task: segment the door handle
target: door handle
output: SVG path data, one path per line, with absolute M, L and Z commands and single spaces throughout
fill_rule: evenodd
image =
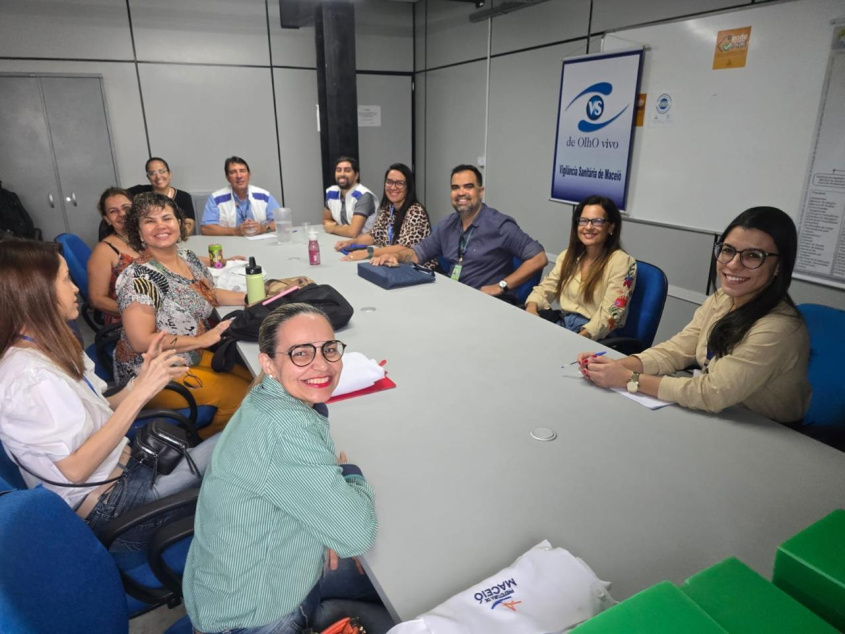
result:
M 51 208 L 55 208 L 54 198 L 52 193 L 51 193 L 49 194 L 48 195 L 48 201 Z

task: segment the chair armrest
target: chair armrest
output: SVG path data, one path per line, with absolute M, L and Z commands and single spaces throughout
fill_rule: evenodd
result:
M 157 578 L 170 590 L 180 597 L 182 592 L 182 577 L 171 568 L 164 559 L 164 553 L 172 545 L 184 539 L 193 535 L 195 516 L 191 515 L 165 525 L 156 532 L 150 542 L 147 553 L 149 566 Z
M 199 495 L 199 488 L 193 488 L 137 507 L 111 520 L 103 529 L 100 536 L 100 542 L 108 549 L 116 539 L 139 524 L 145 523 L 165 513 L 187 507 L 193 512 Z
M 635 354 L 644 351 L 646 347 L 643 342 L 638 339 L 630 337 L 611 337 L 597 341 L 599 343 L 612 349 L 623 353 L 627 355 Z

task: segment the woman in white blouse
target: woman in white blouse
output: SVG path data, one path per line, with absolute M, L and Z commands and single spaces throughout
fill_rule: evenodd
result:
M 171 474 L 158 476 L 153 485 L 152 470 L 131 458 L 126 433 L 142 407 L 172 379 L 182 377 L 186 369 L 173 350 L 161 351 L 162 334 L 148 348 L 142 370 L 134 381 L 108 399 L 100 394 L 106 386 L 93 372 L 93 365 L 66 323 L 78 317 L 77 288 L 71 281 L 67 265 L 55 245 L 31 241 L 6 241 L 0 244 L 0 377 L 0 438 L 7 453 L 22 466 L 21 473 L 30 488 L 42 483 L 62 497 L 96 532 L 110 520 L 138 505 L 198 485 L 214 444 L 206 441 L 190 452 L 201 474 L 194 474 L 184 459 Z M 137 533 L 125 541 L 143 541 L 143 537 Z

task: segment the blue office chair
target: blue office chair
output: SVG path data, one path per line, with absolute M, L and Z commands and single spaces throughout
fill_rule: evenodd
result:
M 80 314 L 91 329 L 96 333 L 103 325 L 102 315 L 91 307 L 88 294 L 88 284 L 87 263 L 92 251 L 82 239 L 73 234 L 64 233 L 57 236 L 55 240 L 62 248 L 62 254 L 67 262 L 71 278 L 78 289 L 83 302 L 80 308 Z
M 604 345 L 629 355 L 640 352 L 652 346 L 663 312 L 668 291 L 668 279 L 660 268 L 643 261 L 637 261 L 637 276 L 633 294 L 630 299 L 627 319 L 624 326 L 613 331 L 607 338 L 599 341 Z
M 797 307 L 804 318 L 810 337 L 810 358 L 808 370 L 808 379 L 813 389 L 813 393 L 810 408 L 805 416 L 799 431 L 845 450 L 845 394 L 838 368 L 845 353 L 845 311 L 826 306 L 814 304 L 802 304 Z
M 0 476 L 6 488 L 23 489 L 27 488 L 26 484 L 22 477 L 19 469 L 6 452 L 2 442 L 0 442 Z
M 534 287 L 540 283 L 542 275 L 542 270 L 531 278 L 511 291 L 518 301 L 519 306 L 523 306 Z M 442 256 L 438 256 L 438 272 L 448 276 L 451 272 L 452 264 L 448 259 Z M 512 259 L 513 271 L 520 267 L 524 261 L 515 256 Z

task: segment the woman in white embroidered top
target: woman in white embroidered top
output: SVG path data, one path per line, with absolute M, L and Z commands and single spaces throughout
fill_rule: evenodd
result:
M 185 460 L 170 474 L 158 476 L 152 487 L 152 470 L 130 458 L 126 432 L 143 406 L 171 380 L 183 376 L 186 369 L 173 350 L 161 352 L 162 335 L 152 340 L 137 378 L 114 396 L 101 396 L 106 384 L 93 373 L 93 363 L 87 358 L 67 322 L 78 317 L 77 288 L 71 280 L 66 262 L 53 244 L 30 241 L 6 241 L 0 244 L 0 373 L 0 438 L 7 453 L 21 465 L 21 474 L 30 488 L 40 483 L 59 494 L 97 533 L 108 521 L 138 505 L 200 484 L 201 475 L 193 472 Z M 214 445 L 214 441 L 190 450 L 197 467 L 203 472 Z M 55 486 L 46 480 L 68 485 L 96 483 L 86 487 Z M 123 542 L 144 541 L 137 532 Z M 116 483 L 96 484 L 124 474 Z
M 669 340 L 636 355 L 614 360 L 584 352 L 579 355 L 580 368 L 585 377 L 602 387 L 625 387 L 632 392 L 640 392 L 690 408 L 716 412 L 738 404 L 781 423 L 795 423 L 803 417 L 809 407 L 811 390 L 807 377 L 809 353 L 809 336 L 803 320 L 788 294 L 797 251 L 797 232 L 793 221 L 785 212 L 772 207 L 754 207 L 740 214 L 727 228 L 713 249 L 720 287 L 696 312 L 690 324 Z M 692 378 L 667 376 L 696 362 L 703 370 Z
M 621 215 L 613 200 L 600 196 L 590 196 L 579 203 L 573 212 L 569 245 L 558 257 L 552 272 L 535 288 L 526 300 L 526 312 L 541 316 L 585 337 L 596 340 L 607 337 L 613 330 L 624 325 L 627 316 L 628 304 L 636 280 L 636 261 L 621 249 Z M 550 305 L 555 299 L 559 302 L 561 311 L 551 311 Z

